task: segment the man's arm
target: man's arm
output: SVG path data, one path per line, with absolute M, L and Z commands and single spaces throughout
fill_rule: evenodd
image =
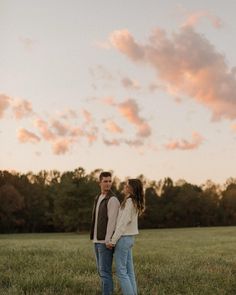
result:
M 105 239 L 105 243 L 109 243 L 110 240 L 115 230 L 116 224 L 117 219 L 120 205 L 120 203 L 116 197 L 111 197 L 109 201 L 108 202 L 107 208 L 108 218 L 107 230 Z

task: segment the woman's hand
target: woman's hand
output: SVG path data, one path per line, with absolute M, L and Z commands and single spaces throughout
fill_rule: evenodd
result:
M 112 249 L 116 246 L 115 245 L 111 243 L 106 243 L 106 247 L 111 250 Z

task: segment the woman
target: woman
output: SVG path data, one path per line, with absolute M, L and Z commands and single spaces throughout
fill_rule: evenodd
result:
M 110 243 L 106 246 L 110 248 L 115 247 L 114 255 L 116 267 L 116 273 L 120 283 L 123 295 L 137 295 L 137 289 L 134 270 L 133 263 L 132 251 L 132 247 L 134 243 L 134 235 L 138 235 L 138 216 L 142 214 L 144 210 L 144 195 L 142 182 L 138 179 L 129 179 L 124 189 L 125 197 L 120 207 L 115 231 L 110 242 Z

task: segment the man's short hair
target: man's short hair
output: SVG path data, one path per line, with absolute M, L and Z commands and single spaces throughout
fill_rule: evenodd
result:
M 99 180 L 101 182 L 103 177 L 111 177 L 112 175 L 110 172 L 104 171 L 100 173 Z

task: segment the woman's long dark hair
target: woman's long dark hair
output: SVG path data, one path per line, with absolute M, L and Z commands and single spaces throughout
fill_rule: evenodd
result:
M 135 207 L 138 212 L 139 216 L 140 214 L 141 216 L 145 209 L 145 202 L 143 186 L 142 181 L 141 183 L 140 179 L 129 179 L 128 182 L 128 186 L 129 184 L 132 188 L 132 194 L 130 194 L 130 198 L 131 198 Z M 122 209 L 125 205 L 125 202 L 126 201 L 122 202 L 121 207 Z

